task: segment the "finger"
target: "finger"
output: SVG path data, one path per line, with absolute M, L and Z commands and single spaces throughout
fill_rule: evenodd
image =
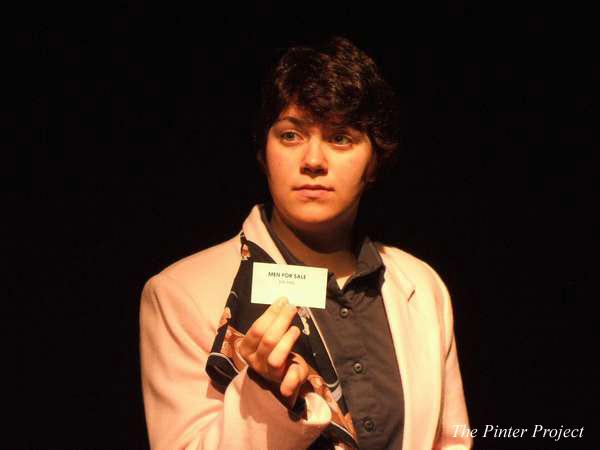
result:
M 295 392 L 298 386 L 300 378 L 297 369 L 297 365 L 293 363 L 288 369 L 280 385 L 280 393 L 285 397 L 291 397 Z
M 275 347 L 280 342 L 282 338 L 288 330 L 297 312 L 296 307 L 286 304 L 281 309 L 278 316 L 271 322 L 271 325 L 264 334 L 256 350 L 257 355 L 261 358 L 264 358 L 265 362 L 268 357 Z
M 280 390 L 281 394 L 285 397 L 291 397 L 296 395 L 300 387 L 305 380 L 308 374 L 308 368 L 303 366 L 302 364 L 297 364 L 295 363 L 290 365 L 280 385 Z
M 287 298 L 282 297 L 267 308 L 264 313 L 255 320 L 244 336 L 240 349 L 240 353 L 248 355 L 255 352 L 263 336 L 270 326 L 273 320 L 279 315 L 279 311 L 288 303 Z
M 291 349 L 301 335 L 300 329 L 296 326 L 291 326 L 279 341 L 268 356 L 267 363 L 270 369 L 276 371 L 283 369 L 287 362 Z
M 309 373 L 309 367 L 305 360 L 299 355 L 294 354 L 293 357 L 294 365 L 298 368 L 296 369 L 300 378 L 300 384 L 304 383 L 308 377 Z

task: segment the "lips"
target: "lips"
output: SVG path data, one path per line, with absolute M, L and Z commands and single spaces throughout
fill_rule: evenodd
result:
M 295 188 L 295 190 L 320 191 L 318 190 L 329 191 L 333 191 L 333 188 L 327 186 L 319 185 L 313 185 L 307 184 L 299 187 Z
M 321 185 L 312 185 L 306 184 L 293 189 L 305 200 L 314 200 L 321 199 L 329 195 L 334 189 L 330 187 Z

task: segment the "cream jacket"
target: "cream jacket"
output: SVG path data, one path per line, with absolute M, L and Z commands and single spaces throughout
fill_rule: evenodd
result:
M 229 292 L 240 263 L 240 235 L 225 242 L 182 259 L 148 280 L 142 292 L 140 310 L 140 344 L 143 399 L 151 448 L 158 450 L 193 449 L 216 450 L 238 450 L 251 449 L 294 450 L 307 448 L 329 422 L 331 414 L 326 402 L 315 393 L 307 396 L 307 419 L 294 419 L 270 391 L 263 389 L 242 370 L 222 394 L 213 387 L 204 369 Z M 403 385 L 405 418 L 402 450 L 471 448 L 471 441 L 462 430 L 469 427 L 454 337 L 451 301 L 445 285 L 433 269 L 422 261 L 399 249 L 376 244 L 386 267 L 382 293 Z M 286 263 L 265 228 L 256 205 L 242 226 L 246 237 L 260 246 L 279 264 Z

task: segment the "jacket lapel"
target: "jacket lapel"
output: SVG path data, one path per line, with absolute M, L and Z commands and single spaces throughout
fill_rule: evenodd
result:
M 405 417 L 403 443 L 404 449 L 424 448 L 434 441 L 437 425 L 436 419 L 439 415 L 439 400 L 441 393 L 441 367 L 439 355 L 439 341 L 435 332 L 437 320 L 421 310 L 415 286 L 406 276 L 392 256 L 385 252 L 384 248 L 379 249 L 386 268 L 384 282 L 382 286 L 382 294 L 394 345 L 402 381 L 405 407 Z

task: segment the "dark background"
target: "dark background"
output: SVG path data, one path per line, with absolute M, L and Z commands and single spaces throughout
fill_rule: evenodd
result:
M 410 14 L 337 10 L 325 20 L 321 10 L 277 16 L 270 8 L 231 15 L 200 11 L 173 11 L 126 4 L 95 9 L 68 10 L 59 22 L 41 17 L 34 28 L 16 34 L 17 64 L 35 62 L 32 70 L 17 71 L 19 85 L 32 98 L 31 109 L 20 116 L 16 129 L 17 163 L 33 149 L 32 169 L 15 172 L 7 203 L 29 220 L 17 223 L 16 239 L 7 236 L 4 247 L 26 257 L 9 286 L 9 297 L 25 309 L 10 322 L 25 339 L 6 339 L 17 377 L 8 390 L 16 399 L 6 448 L 147 448 L 140 384 L 138 344 L 138 301 L 144 281 L 173 261 L 235 235 L 253 204 L 268 199 L 265 183 L 255 162 L 251 137 L 254 113 L 259 101 L 259 81 L 284 47 L 318 41 L 335 33 L 346 36 L 374 58 L 403 101 L 405 146 L 392 176 L 365 200 L 364 208 L 375 224 L 374 238 L 402 248 L 429 262 L 445 280 L 453 297 L 457 337 L 467 401 L 473 428 L 483 428 L 486 424 L 533 429 L 534 425 L 584 429 L 584 439 L 477 439 L 477 448 L 598 448 L 596 424 L 598 389 L 595 376 L 596 336 L 591 280 L 597 266 L 591 255 L 595 208 L 591 176 L 597 172 L 588 149 L 597 143 L 597 123 L 593 122 L 593 90 L 600 70 L 583 10 L 550 18 L 542 13 L 488 7 L 487 11 L 463 4 L 439 11 Z

